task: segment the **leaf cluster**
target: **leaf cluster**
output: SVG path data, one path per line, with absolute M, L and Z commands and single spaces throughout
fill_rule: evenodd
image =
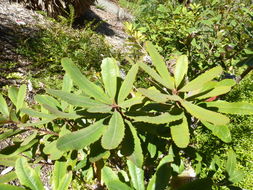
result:
M 74 175 L 87 181 L 93 178 L 97 179 L 100 185 L 104 185 L 109 189 L 163 189 L 167 187 L 174 188 L 173 179 L 177 180 L 185 177 L 184 171 L 193 164 L 197 162 L 195 170 L 197 174 L 201 171 L 202 160 L 191 142 L 191 138 L 196 124 L 201 123 L 216 136 L 225 142 L 231 142 L 231 135 L 228 127 L 229 119 L 225 114 L 232 114 L 253 115 L 253 107 L 251 103 L 240 102 L 212 101 L 214 97 L 227 93 L 235 83 L 232 79 L 216 80 L 222 72 L 222 67 L 217 66 L 207 71 L 194 79 L 189 81 L 187 76 L 189 63 L 186 55 L 179 56 L 175 65 L 174 72 L 171 74 L 163 58 L 158 52 L 151 42 L 146 42 L 145 47 L 151 58 L 153 66 L 149 66 L 141 62 L 133 64 L 123 80 L 120 75 L 119 63 L 113 58 L 105 58 L 102 62 L 101 67 L 102 85 L 98 84 L 89 80 L 68 57 L 61 60 L 62 66 L 66 73 L 64 77 L 61 90 L 47 89 L 44 95 L 37 94 L 34 99 L 38 103 L 29 107 L 25 102 L 26 92 L 26 86 L 22 85 L 19 89 L 12 87 L 8 90 L 8 95 L 12 106 L 10 107 L 4 97 L 0 96 L 1 125 L 5 126 L 0 138 L 5 139 L 28 131 L 32 132 L 25 138 L 16 142 L 15 146 L 6 148 L 0 152 L 1 164 L 9 166 L 15 166 L 15 175 L 10 177 L 7 182 L 18 177 L 22 185 L 32 189 L 43 189 L 39 177 L 34 170 L 29 167 L 22 155 L 39 164 L 41 160 L 53 160 L 55 168 L 53 174 L 53 189 L 65 188 L 71 183 L 71 179 Z M 185 185 L 181 184 L 181 189 L 189 189 L 201 185 L 209 189 L 213 186 L 228 185 L 238 181 L 243 175 L 240 170 L 235 169 L 235 155 L 231 150 L 228 154 L 225 182 L 212 182 L 212 177 L 219 167 L 217 159 L 211 165 L 213 169 L 207 178 L 197 180 Z M 139 88 L 135 86 L 135 81 L 140 69 L 149 75 L 153 85 L 147 88 Z M 59 173 L 59 167 L 63 167 L 64 173 Z M 12 160 L 8 163 L 6 159 Z M 63 178 L 65 183 L 61 182 Z M 115 168 L 119 168 L 117 172 Z

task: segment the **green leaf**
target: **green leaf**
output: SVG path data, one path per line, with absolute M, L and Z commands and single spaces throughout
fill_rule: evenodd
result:
M 132 189 L 128 186 L 119 180 L 119 179 L 115 172 L 110 168 L 106 166 L 104 167 L 103 167 L 101 176 L 102 174 L 102 179 L 106 185 L 108 189 L 109 190 L 134 190 Z
M 24 146 L 28 144 L 34 139 L 37 137 L 38 132 L 36 131 L 30 132 L 33 133 L 28 136 L 24 138 L 26 139 L 23 139 L 22 143 L 19 145 Z
M 228 156 L 226 157 L 228 157 L 227 161 L 225 165 L 225 169 L 229 176 L 233 174 L 233 173 L 236 169 L 236 155 L 234 151 L 230 149 L 228 152 Z
M 26 190 L 23 188 L 19 187 L 6 184 L 0 184 L 0 189 L 3 190 Z
M 10 116 L 9 115 L 9 112 L 7 104 L 4 98 L 0 92 L 0 113 L 1 113 L 6 117 Z
M 128 170 L 129 168 L 129 173 L 131 178 L 131 182 L 133 186 L 136 190 L 145 190 L 144 181 L 144 171 L 140 168 L 135 165 L 132 161 L 128 160 L 127 162 Z
M 106 105 L 92 99 L 88 97 L 71 93 L 62 91 L 60 90 L 47 89 L 47 91 L 49 94 L 59 98 L 62 100 L 63 100 L 72 105 L 76 106 L 80 106 L 85 108 L 89 108 L 95 106 Z
M 193 116 L 202 121 L 206 121 L 211 123 L 215 125 L 227 125 L 225 124 L 229 123 L 229 118 L 223 115 L 216 112 L 211 111 L 198 106 L 186 101 L 181 101 L 182 106 Z
M 177 59 L 174 73 L 175 83 L 176 89 L 179 86 L 187 73 L 188 69 L 188 59 L 186 55 L 181 55 L 183 56 L 179 56 Z
M 71 78 L 68 74 L 65 74 L 63 79 L 63 83 L 62 90 L 65 92 L 70 92 L 73 86 L 73 82 Z
M 156 102 L 163 103 L 167 102 L 168 100 L 168 96 L 159 92 L 158 90 L 153 88 L 154 89 L 149 89 L 139 88 L 138 91 L 145 96 L 152 100 Z
M 35 171 L 35 170 L 30 167 L 26 159 L 24 158 L 19 158 L 18 160 L 17 158 L 15 169 L 16 169 L 16 173 L 21 184 L 28 187 L 33 190 L 44 190 L 43 184 L 39 177 L 39 176 Z
M 0 165 L 5 166 L 15 166 L 16 160 L 20 157 L 18 156 L 14 156 L 12 157 L 0 158 Z
M 155 124 L 161 124 L 168 123 L 178 120 L 182 119 L 182 115 L 172 115 L 168 113 L 163 113 L 165 114 L 162 114 L 158 116 L 152 116 L 154 117 L 146 116 L 141 116 L 129 117 L 131 118 L 135 120 L 135 121 L 142 122 L 150 123 Z
M 101 143 L 103 148 L 108 149 L 113 149 L 117 148 L 122 141 L 123 140 L 125 128 L 123 119 L 118 111 L 115 110 L 109 122 L 109 124 L 106 130 L 103 135 Z
M 21 132 L 21 130 L 14 130 L 10 129 L 12 130 L 4 131 L 4 133 L 0 134 L 0 140 L 5 140 L 5 139 L 14 135 Z
M 105 129 L 106 129 L 103 123 L 104 121 L 105 120 L 100 120 L 95 123 L 85 128 L 78 131 L 67 134 L 61 137 L 57 140 L 57 147 L 58 149 L 63 151 L 74 150 L 82 149 L 83 148 L 98 140 L 102 135 Z
M 119 180 L 115 181 L 117 180 L 113 181 L 111 181 L 107 184 L 108 190 L 135 190 L 131 188 L 130 187 L 123 183 Z
M 118 104 L 121 108 L 128 108 L 134 105 L 142 103 L 142 101 L 144 97 L 142 96 L 137 96 L 132 98 L 131 98 L 122 102 Z
M 8 90 L 8 96 L 14 105 L 16 106 L 17 102 L 18 90 L 18 88 L 12 86 L 12 88 L 11 86 Z
M 113 99 L 114 99 L 116 94 L 117 88 L 117 78 L 119 75 L 119 70 L 116 59 L 111 58 L 106 58 L 104 59 L 103 59 L 101 67 L 102 71 L 101 72 L 104 85 L 106 91 L 109 96 Z
M 31 109 L 25 108 L 21 108 L 21 112 L 22 112 L 30 116 L 40 118 L 54 119 L 57 118 L 53 115 L 48 114 L 36 111 Z
M 147 189 L 148 190 L 159 190 L 166 189 L 166 188 L 168 185 L 171 178 L 172 173 L 172 169 L 168 163 L 174 162 L 173 161 L 173 156 L 171 155 L 167 155 L 161 160 L 157 168 L 157 170 L 155 174 L 152 177 L 148 184 Z
M 243 180 L 245 176 L 243 172 L 239 170 L 235 170 L 231 175 L 230 173 L 229 180 L 230 181 L 233 183 L 237 183 Z
M 57 100 L 50 96 L 46 95 L 36 95 L 35 97 L 35 101 L 41 104 L 42 105 L 44 104 L 49 105 L 54 108 L 57 109 L 60 107 L 60 104 Z
M 118 180 L 119 180 L 118 176 L 117 176 L 116 172 L 115 172 L 110 168 L 106 166 L 105 165 L 102 169 L 101 174 L 102 179 L 106 185 L 111 181 Z
M 89 96 L 93 97 L 98 100 L 104 103 L 111 103 L 111 101 L 110 99 L 104 92 L 101 88 L 88 80 L 80 71 L 74 64 L 71 59 L 67 58 L 63 58 L 61 61 L 64 69 L 69 75 L 72 79 L 79 87 L 81 89 Z
M 57 190 L 68 190 L 72 180 L 72 173 L 68 172 L 70 173 L 66 173 L 63 178 L 62 178 L 59 186 Z
M 43 150 L 44 153 L 48 155 L 49 155 L 50 160 L 57 160 L 61 158 L 64 152 L 59 150 L 57 147 L 57 141 L 52 141 L 54 142 L 51 142 L 47 144 L 45 144 L 45 146 Z
M 42 106 L 49 111 L 55 116 L 58 118 L 62 118 L 75 119 L 82 117 L 81 115 L 77 115 L 76 113 L 66 113 L 59 110 L 55 108 L 45 104 L 42 105 Z
M 138 65 L 136 64 L 134 65 L 133 65 L 126 76 L 126 77 L 123 82 L 120 89 L 118 97 L 118 104 L 122 103 L 127 97 L 131 91 L 138 71 Z
M 211 97 L 217 96 L 228 93 L 231 89 L 231 87 L 229 86 L 218 86 L 220 87 L 215 87 L 214 89 L 207 93 L 201 96 L 197 97 L 197 99 L 205 99 Z
M 248 115 L 252 115 L 253 113 L 253 104 L 251 103 L 241 102 L 237 102 L 229 103 L 231 102 L 221 101 L 222 100 L 218 101 L 204 103 L 208 106 L 206 107 L 217 107 L 219 112 L 230 114 Z
M 24 84 L 20 86 L 17 97 L 16 110 L 20 110 L 20 107 L 21 109 L 24 105 L 24 101 L 26 96 L 26 88 L 27 90 L 26 84 L 25 86 Z
M 221 66 L 217 66 L 207 71 L 198 77 L 191 81 L 187 84 L 179 91 L 184 92 L 193 91 L 202 88 L 204 84 L 210 81 L 221 74 L 222 72 L 222 68 Z
M 138 136 L 137 132 L 135 128 L 130 121 L 126 121 L 130 129 L 133 136 L 134 144 L 134 149 L 133 153 L 129 156 L 127 158 L 133 162 L 136 166 L 140 168 L 142 167 L 144 158 L 141 145 L 141 142 Z
M 30 148 L 36 143 L 38 142 L 38 139 L 34 139 L 26 145 L 19 147 L 13 152 L 9 154 L 0 154 L 0 159 L 4 158 L 8 158 L 13 157 L 21 153 Z
M 56 161 L 54 165 L 54 169 L 52 175 L 52 181 L 53 189 L 56 190 L 67 190 L 69 186 L 71 178 L 70 177 L 67 170 L 67 162 L 61 161 Z
M 16 173 L 13 171 L 11 172 L 10 172 L 4 175 L 0 175 L 0 184 L 3 183 L 7 183 L 16 179 L 17 177 Z
M 87 109 L 88 112 L 93 113 L 110 113 L 112 109 L 113 108 L 109 105 L 103 104 L 95 106 L 94 106 Z
M 188 145 L 190 140 L 190 136 L 189 131 L 187 119 L 184 115 L 181 122 L 180 123 L 176 123 L 169 128 L 171 128 L 171 132 L 172 138 L 176 145 L 181 148 L 186 148 Z
M 170 89 L 173 89 L 174 85 L 173 84 L 174 81 L 172 76 L 170 74 L 167 67 L 165 62 L 164 62 L 163 58 L 158 52 L 152 44 L 151 42 L 146 42 L 146 49 L 150 56 L 153 64 L 156 68 L 156 69 L 160 75 L 166 82 Z
M 167 84 L 167 83 L 164 79 L 160 77 L 156 71 L 145 64 L 140 62 L 140 63 L 137 64 L 147 73 L 156 81 L 166 87 L 170 89 L 171 89 L 175 88 L 169 84 Z
M 202 122 L 208 129 L 212 131 L 213 135 L 217 136 L 219 138 L 223 141 L 227 143 L 231 142 L 231 140 L 232 140 L 230 131 L 227 125 L 222 125 L 216 126 L 211 124 L 207 122 Z
M 55 119 L 44 119 L 46 120 L 41 120 L 37 122 L 32 123 L 18 124 L 18 127 L 24 127 L 35 126 L 39 126 L 47 124 L 53 121 Z

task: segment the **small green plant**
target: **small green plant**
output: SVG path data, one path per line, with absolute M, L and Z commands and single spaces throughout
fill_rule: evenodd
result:
M 37 181 L 40 190 L 42 185 L 35 171 L 29 167 L 20 173 L 21 165 L 28 165 L 22 157 L 37 161 L 44 160 L 52 160 L 56 169 L 58 161 L 68 160 L 62 164 L 68 168 L 61 176 L 70 179 L 72 174 L 74 179 L 82 179 L 84 186 L 91 181 L 109 189 L 160 189 L 173 188 L 172 178 L 180 177 L 187 165 L 193 166 L 197 175 L 209 165 L 212 169 L 208 173 L 207 177 L 196 180 L 188 184 L 180 184 L 181 189 L 193 189 L 197 187 L 210 189 L 214 186 L 228 186 L 239 181 L 243 175 L 241 171 L 236 168 L 236 161 L 234 151 L 229 151 L 223 177 L 220 181 L 214 181 L 213 176 L 221 166 L 215 157 L 211 165 L 203 161 L 191 142 L 191 137 L 197 124 L 201 123 L 216 136 L 225 142 L 231 142 L 231 135 L 228 126 L 229 118 L 221 113 L 238 114 L 253 114 L 253 104 L 240 102 L 212 101 L 212 97 L 227 93 L 235 83 L 231 78 L 218 81 L 213 80 L 221 75 L 223 69 L 219 66 L 214 67 L 191 81 L 187 81 L 188 65 L 187 56 L 183 55 L 178 58 L 173 73 L 169 71 L 162 57 L 151 43 L 147 42 L 145 46 L 152 60 L 154 68 L 140 62 L 132 65 L 124 80 L 120 76 L 118 62 L 112 58 L 106 58 L 102 61 L 101 68 L 102 83 L 91 82 L 68 57 L 61 60 L 65 73 L 62 90 L 47 89 L 45 95 L 36 95 L 34 99 L 38 103 L 29 107 L 24 101 L 25 97 L 26 86 L 22 85 L 19 89 L 11 87 L 7 95 L 13 104 L 10 108 L 1 94 L 0 99 L 1 124 L 6 127 L 0 139 L 4 140 L 10 137 L 16 136 L 18 140 L 12 139 L 16 144 L 12 147 L 7 147 L 0 152 L 0 164 L 5 165 L 14 165 L 17 173 L 4 181 L 7 182 L 18 177 L 22 185 L 32 188 L 30 181 Z M 150 76 L 153 85 L 148 88 L 141 88 L 135 87 L 136 77 L 140 68 Z M 20 134 L 28 131 L 33 132 L 25 137 Z M 72 187 L 75 182 L 67 180 Z

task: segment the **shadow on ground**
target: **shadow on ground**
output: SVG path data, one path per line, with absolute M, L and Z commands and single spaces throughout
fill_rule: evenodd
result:
M 75 28 L 84 28 L 87 24 L 92 23 L 92 24 L 90 25 L 94 27 L 94 31 L 100 34 L 108 36 L 112 36 L 116 34 L 115 33 L 110 27 L 110 24 L 109 24 L 105 21 L 93 11 L 91 10 L 89 10 L 80 17 L 75 20 L 74 25 Z

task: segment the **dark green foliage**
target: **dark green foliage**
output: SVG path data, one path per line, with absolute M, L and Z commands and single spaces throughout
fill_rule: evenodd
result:
M 140 31 L 145 35 L 147 39 L 153 42 L 163 54 L 167 60 L 175 57 L 179 54 L 187 54 L 191 63 L 190 72 L 194 75 L 200 73 L 205 69 L 212 67 L 216 65 L 220 65 L 228 72 L 234 72 L 236 65 L 242 58 L 248 54 L 252 54 L 252 41 L 251 43 L 252 35 L 251 31 L 253 26 L 252 17 L 252 7 L 249 6 L 250 4 L 243 1 L 232 1 L 228 0 L 218 1 L 214 0 L 206 1 L 193 1 L 189 6 L 185 6 L 174 1 L 162 1 L 152 0 L 154 1 L 145 2 L 141 5 L 142 9 L 137 16 L 136 26 L 138 31 Z M 168 64 L 174 64 L 169 62 Z

